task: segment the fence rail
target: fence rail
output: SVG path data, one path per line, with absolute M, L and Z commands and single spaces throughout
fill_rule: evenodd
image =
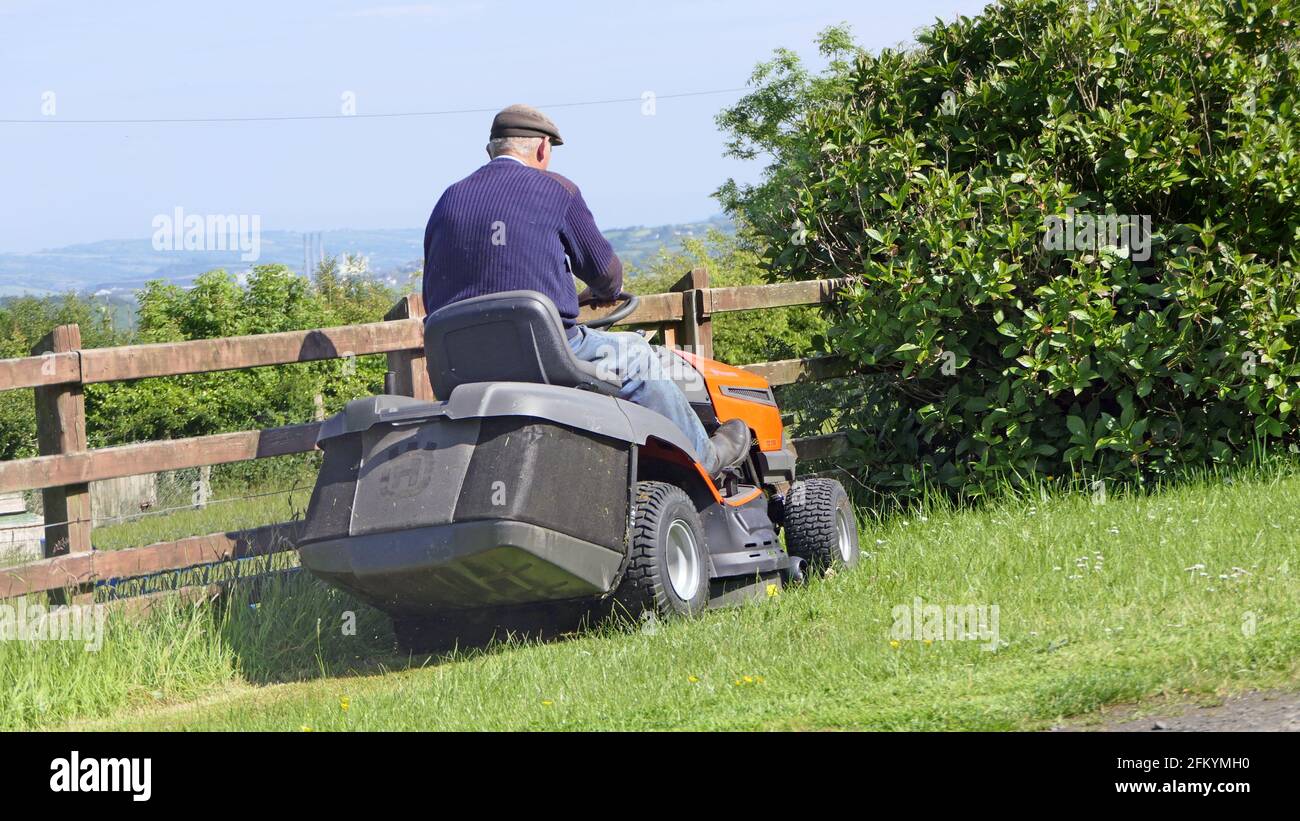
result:
M 28 357 L 0 360 L 0 390 L 36 388 L 39 452 L 37 457 L 0 462 L 0 492 L 42 489 L 46 522 L 46 556 L 41 560 L 0 570 L 0 598 L 43 592 L 76 591 L 103 580 L 130 578 L 294 549 L 299 524 L 291 522 L 112 551 L 92 550 L 89 483 L 114 478 L 296 454 L 314 450 L 319 423 L 91 449 L 86 444 L 83 385 L 383 354 L 388 355 L 387 392 L 432 399 L 423 357 L 423 304 L 417 294 L 402 299 L 381 323 L 205 340 L 82 350 L 78 326 L 59 326 Z M 668 346 L 688 346 L 706 356 L 712 356 L 712 316 L 721 313 L 830 303 L 844 285 L 843 279 L 710 289 L 706 270 L 696 268 L 665 293 L 642 296 L 637 310 L 621 325 L 657 328 Z M 775 386 L 846 375 L 851 368 L 839 357 L 815 357 L 745 365 Z M 844 447 L 843 433 L 794 440 L 801 459 L 824 458 Z M 585 307 L 579 317 L 582 322 L 604 313 Z

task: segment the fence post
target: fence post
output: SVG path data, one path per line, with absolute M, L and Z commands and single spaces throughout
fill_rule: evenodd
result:
M 416 350 L 393 351 L 387 354 L 388 372 L 385 381 L 385 392 L 430 401 L 435 398 L 428 378 L 424 353 L 422 349 Z M 412 319 L 422 320 L 426 316 L 421 294 L 408 294 L 392 308 L 384 318 L 389 321 Z
M 35 388 L 35 398 L 39 455 L 55 455 L 79 452 L 87 450 L 84 393 L 78 376 L 78 382 Z M 42 493 L 44 517 L 47 523 L 44 554 L 47 558 L 68 553 L 85 553 L 91 550 L 92 513 L 90 491 L 86 483 L 44 489 Z M 57 326 L 34 347 L 33 354 L 76 352 L 82 347 L 79 325 Z
M 662 344 L 665 348 L 674 349 L 678 347 L 678 343 L 677 339 L 679 322 L 666 322 L 658 325 L 656 328 L 661 334 Z
M 694 269 L 675 284 L 671 291 L 683 291 L 683 316 L 680 333 L 677 338 L 689 351 L 707 358 L 713 358 L 713 346 L 711 316 L 712 310 L 709 287 L 709 274 L 706 268 L 700 267 Z

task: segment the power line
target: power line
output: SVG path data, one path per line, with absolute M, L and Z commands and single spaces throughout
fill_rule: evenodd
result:
M 432 111 L 343 114 L 317 114 L 217 117 L 178 118 L 104 119 L 61 119 L 54 117 L 34 119 L 0 119 L 0 124 L 97 125 L 192 124 L 307 121 L 324 120 L 389 119 L 471 114 L 495 113 L 499 108 L 480 108 L 451 109 Z M 559 103 L 537 106 L 544 109 L 566 108 L 642 102 L 644 97 L 634 97 Z M 653 99 L 658 100 L 713 95 L 746 91 L 746 87 L 656 95 Z

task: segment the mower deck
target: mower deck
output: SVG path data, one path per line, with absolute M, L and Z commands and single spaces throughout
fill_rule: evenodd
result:
M 316 575 L 392 613 L 417 615 L 433 606 L 440 610 L 519 604 L 600 596 L 612 587 L 624 558 L 622 553 L 528 522 L 485 520 L 429 526 L 408 530 L 324 541 L 302 546 L 301 559 Z

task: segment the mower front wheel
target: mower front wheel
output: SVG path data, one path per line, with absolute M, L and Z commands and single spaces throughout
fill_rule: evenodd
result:
M 662 482 L 644 481 L 638 483 L 629 562 L 616 595 L 616 601 L 629 615 L 637 616 L 650 611 L 664 617 L 691 615 L 704 609 L 709 601 L 710 566 L 701 519 L 691 499 L 681 488 Z
M 784 506 L 785 537 L 788 554 L 804 559 L 814 573 L 823 574 L 832 569 L 851 568 L 859 564 L 860 552 L 856 522 L 847 493 L 837 480 L 823 478 L 812 478 L 795 483 L 787 494 Z

